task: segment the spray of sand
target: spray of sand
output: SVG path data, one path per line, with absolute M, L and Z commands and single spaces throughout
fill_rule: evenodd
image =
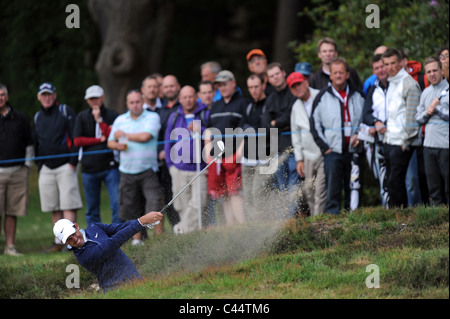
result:
M 253 257 L 259 256 L 271 248 L 279 233 L 289 216 L 290 203 L 295 199 L 303 196 L 305 182 L 302 187 L 298 186 L 291 192 L 276 190 L 271 183 L 272 175 L 267 175 L 266 180 L 259 193 L 255 194 L 252 201 L 255 205 L 245 207 L 246 222 L 242 224 L 221 225 L 190 233 L 176 236 L 172 234 L 164 236 L 153 237 L 144 247 L 133 248 L 137 251 L 132 252 L 132 258 L 143 276 L 168 275 L 175 272 L 196 272 L 211 268 L 238 262 Z M 283 154 L 278 158 L 279 162 L 286 159 L 287 154 Z

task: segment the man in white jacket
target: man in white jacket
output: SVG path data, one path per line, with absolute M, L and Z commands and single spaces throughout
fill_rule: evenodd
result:
M 312 110 L 312 104 L 319 91 L 309 87 L 309 82 L 300 72 L 293 72 L 288 77 L 286 81 L 292 93 L 297 99 L 293 105 L 290 118 L 292 135 L 291 136 L 298 173 L 301 178 L 305 178 L 305 189 L 311 216 L 316 216 L 324 212 L 326 200 L 326 182 L 324 168 L 323 156 L 310 131 L 310 118 Z
M 388 179 L 389 207 L 408 207 L 408 202 L 405 181 L 408 166 L 415 147 L 420 145 L 419 126 L 415 120 L 421 92 L 419 85 L 406 71 L 400 63 L 401 59 L 398 51 L 390 48 L 386 50 L 382 57 L 385 66 L 388 74 L 389 87 L 387 93 L 387 129 L 384 137 L 386 166 Z

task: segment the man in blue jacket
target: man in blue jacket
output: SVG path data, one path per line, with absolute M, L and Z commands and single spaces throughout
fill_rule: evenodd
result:
M 99 286 L 106 292 L 116 288 L 120 285 L 133 280 L 142 278 L 132 262 L 120 248 L 126 241 L 132 238 L 132 236 L 141 231 L 145 224 L 150 224 L 161 220 L 163 216 L 161 213 L 152 211 L 139 218 L 123 223 L 106 225 L 101 223 L 94 223 L 90 225 L 84 230 L 79 227 L 77 223 L 74 223 L 67 219 L 62 219 L 56 222 L 53 229 L 54 234 L 60 241 L 68 246 L 73 252 L 79 263 L 85 268 L 96 276 L 99 282 Z

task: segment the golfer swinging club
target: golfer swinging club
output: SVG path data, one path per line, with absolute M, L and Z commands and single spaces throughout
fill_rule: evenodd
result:
M 161 220 L 164 215 L 159 212 L 152 211 L 137 219 L 118 224 L 111 224 L 93 223 L 85 230 L 79 228 L 78 224 L 66 219 L 62 219 L 56 222 L 53 229 L 54 234 L 58 238 L 71 249 L 80 264 L 97 277 L 100 287 L 106 292 L 116 288 L 120 285 L 133 280 L 142 278 L 132 262 L 120 248 L 123 244 L 142 229 L 147 224 L 152 224 Z
M 218 141 L 217 145 L 220 151 L 209 164 L 192 179 L 160 212 L 150 212 L 136 220 L 132 220 L 124 223 L 107 225 L 99 223 L 93 223 L 85 230 L 81 229 L 77 224 L 66 219 L 62 219 L 56 222 L 53 229 L 54 234 L 62 243 L 67 245 L 69 249 L 73 250 L 75 256 L 80 264 L 96 276 L 99 282 L 99 286 L 106 292 L 116 288 L 123 283 L 136 279 L 142 279 L 134 265 L 120 248 L 123 244 L 144 227 L 151 228 L 162 220 L 164 212 L 184 190 L 192 184 L 196 178 L 209 168 L 209 166 L 225 153 L 225 147 L 223 141 Z

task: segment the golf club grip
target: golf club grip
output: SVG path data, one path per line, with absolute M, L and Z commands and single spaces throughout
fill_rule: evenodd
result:
M 161 209 L 160 213 L 163 214 L 164 214 L 164 213 L 170 206 L 170 204 L 168 204 L 162 209 Z
M 224 149 L 215 157 L 214 157 L 212 161 L 204 168 L 187 184 L 181 189 L 179 193 L 175 195 L 172 199 L 160 212 L 162 214 L 163 214 L 180 194 L 190 185 L 195 181 L 200 174 L 201 174 L 214 162 L 223 154 L 225 150 Z M 160 222 L 158 220 L 157 222 L 150 224 L 145 224 L 145 228 L 146 227 L 150 229 L 153 229 L 156 224 L 157 226 Z

